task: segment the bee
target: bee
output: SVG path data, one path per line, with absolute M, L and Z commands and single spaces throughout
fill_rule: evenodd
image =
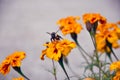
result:
M 53 33 L 46 32 L 51 35 L 51 36 L 50 40 L 53 41 L 62 39 L 62 37 L 56 33 L 59 31 L 59 30 L 56 32 L 51 32 Z

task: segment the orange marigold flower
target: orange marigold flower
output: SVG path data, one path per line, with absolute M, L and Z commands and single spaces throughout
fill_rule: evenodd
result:
M 18 77 L 20 78 L 14 78 L 11 80 L 24 80 L 24 78 L 22 77 Z
M 96 43 L 97 43 L 97 49 L 98 49 L 98 51 L 100 51 L 100 52 L 105 52 L 107 50 L 107 52 L 110 52 L 110 49 L 107 47 L 106 38 L 112 45 L 113 48 L 118 48 L 120 45 L 118 44 L 118 37 L 114 33 L 109 33 L 107 32 L 104 34 L 103 33 L 100 33 L 100 34 L 96 34 Z M 107 34 L 105 35 L 105 34 Z
M 47 57 L 56 61 L 60 61 L 59 60 L 61 57 L 61 55 L 65 56 L 69 55 L 67 54 L 70 53 L 71 50 L 75 47 L 75 43 L 68 40 L 62 40 L 58 41 L 53 41 L 46 44 L 45 43 L 46 49 L 42 51 L 42 53 L 40 57 L 43 61 L 44 59 L 45 54 Z
M 85 24 L 87 21 L 90 21 L 91 25 L 92 24 L 98 21 L 102 24 L 106 23 L 106 18 L 102 16 L 98 13 L 87 13 L 83 15 L 83 20 Z
M 0 65 L 0 74 L 1 72 L 4 76 L 5 75 L 10 72 L 10 66 L 15 67 L 20 67 L 21 63 L 21 60 L 25 58 L 25 52 L 14 52 L 14 53 L 6 57 L 4 61 L 3 59 L 3 61 Z
M 115 71 L 116 73 L 112 80 L 120 80 L 120 61 L 115 61 L 117 62 L 113 62 L 110 66 L 110 71 Z
M 117 48 L 120 47 L 120 46 L 118 42 L 119 38 L 118 33 L 119 35 L 119 30 L 120 30 L 116 24 L 111 23 L 108 23 L 104 24 L 99 24 L 97 28 L 96 35 L 96 39 L 97 47 L 98 51 L 105 52 L 106 49 L 109 53 L 110 50 L 107 46 L 106 40 L 110 43 L 111 43 L 113 48 Z
M 83 29 L 82 28 L 81 24 L 76 21 L 77 20 L 79 20 L 81 18 L 77 16 L 76 17 L 70 16 L 69 17 L 63 18 L 59 20 L 58 21 L 57 23 L 60 27 L 60 29 L 64 35 L 72 33 L 77 33 L 75 34 L 81 33 L 79 32 Z
M 26 55 L 25 56 L 25 52 L 14 52 L 12 55 L 11 65 L 14 67 L 17 67 L 15 66 L 20 67 L 21 63 L 22 62 L 20 61 L 24 59 Z
M 110 67 L 111 72 L 113 70 L 118 71 L 116 70 L 120 70 L 120 61 L 115 61 L 117 62 L 113 62 L 110 66 Z

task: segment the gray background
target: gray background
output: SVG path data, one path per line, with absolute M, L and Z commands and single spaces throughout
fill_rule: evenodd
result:
M 40 60 L 40 56 L 41 52 L 44 48 L 42 45 L 47 41 L 49 41 L 50 36 L 45 32 L 50 32 L 57 31 L 58 27 L 56 24 L 57 20 L 63 17 L 70 16 L 81 16 L 85 13 L 91 12 L 95 12 L 100 13 L 107 18 L 109 22 L 116 22 L 120 20 L 120 0 L 0 0 L 0 62 L 8 55 L 17 50 L 18 51 L 25 51 L 27 55 L 27 57 L 23 60 L 21 68 L 25 75 L 26 75 L 32 80 L 54 80 L 54 78 L 52 74 L 46 71 L 47 70 L 45 69 L 52 70 L 52 64 L 51 60 L 47 58 L 43 61 Z M 82 75 L 83 73 L 83 69 L 84 69 L 81 64 L 84 60 L 79 53 L 78 49 L 74 49 L 68 57 L 70 64 L 72 68 L 77 74 Z M 84 29 L 79 35 L 79 41 L 82 46 L 87 52 L 92 54 L 93 50 L 93 46 L 87 31 L 86 32 L 85 27 L 83 24 Z M 20 75 L 11 68 L 11 69 L 10 73 L 6 76 L 2 76 L 0 73 L 0 80 L 10 80 L 14 77 L 19 77 Z M 57 76 L 58 80 L 62 80 L 66 77 L 63 71 L 57 62 L 56 61 L 57 72 Z M 65 66 L 69 76 L 73 76 L 73 75 L 69 69 Z M 69 35 L 64 38 L 68 38 L 71 39 Z M 76 78 L 72 78 L 71 80 L 77 80 Z M 118 53 L 118 49 L 114 51 Z M 80 22 L 83 23 L 81 18 Z M 57 33 L 61 34 L 60 32 Z

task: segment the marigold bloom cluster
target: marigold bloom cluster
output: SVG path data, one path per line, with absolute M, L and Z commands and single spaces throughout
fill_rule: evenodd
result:
M 118 62 L 113 62 L 110 66 L 110 71 L 113 71 L 113 69 L 116 73 L 112 80 L 120 80 L 120 61 L 116 61 Z
M 44 59 L 45 54 L 47 57 L 56 61 L 60 61 L 58 60 L 62 57 L 60 56 L 67 56 L 70 52 L 72 49 L 76 47 L 76 44 L 75 43 L 70 41 L 66 39 L 62 39 L 64 40 L 58 40 L 50 42 L 46 44 L 43 45 L 46 46 L 46 49 L 42 51 L 42 53 L 40 57 L 43 61 Z
M 59 20 L 58 21 L 57 23 L 60 27 L 61 32 L 62 30 L 63 35 L 64 35 L 72 33 L 77 33 L 75 34 L 81 33 L 79 32 L 83 29 L 82 28 L 81 24 L 76 21 L 77 20 L 79 20 L 81 18 L 77 16 L 76 17 L 72 16 L 68 16 L 70 17 L 63 18 Z
M 110 52 L 110 50 L 107 46 L 106 40 L 110 43 L 111 43 L 113 48 L 118 48 L 120 46 L 118 42 L 118 41 L 120 38 L 120 29 L 116 24 L 112 23 L 107 23 L 105 24 L 99 24 L 97 28 L 96 36 L 96 40 L 97 46 L 98 51 L 103 52 L 108 51 L 106 52 Z
M 10 55 L 7 57 L 6 57 L 5 61 L 4 59 L 0 65 L 0 74 L 1 72 L 4 76 L 5 75 L 10 72 L 10 66 L 15 67 L 20 67 L 21 65 L 21 60 L 23 60 L 24 59 L 26 55 L 25 56 L 25 52 L 14 52 L 14 53 Z
M 88 20 L 91 24 L 92 24 L 98 21 L 102 24 L 106 23 L 106 18 L 102 16 L 98 13 L 87 13 L 83 15 L 83 20 L 85 24 Z
M 24 80 L 24 78 L 22 77 L 18 77 L 20 78 L 14 78 L 11 80 Z

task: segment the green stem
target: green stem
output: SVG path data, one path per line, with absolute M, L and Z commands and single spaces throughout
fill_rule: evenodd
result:
M 95 42 L 93 37 L 92 34 L 89 33 L 94 46 L 95 46 Z
M 82 51 L 91 59 L 92 58 L 83 48 L 79 45 L 78 41 L 75 41 L 75 42 L 79 48 L 80 50 L 81 51 Z M 80 53 L 84 54 L 82 52 Z
M 88 60 L 81 50 L 80 46 L 78 44 L 78 49 L 85 60 L 86 60 L 87 64 L 89 64 L 89 61 Z
M 105 76 L 110 77 L 103 71 L 105 70 L 102 70 L 101 66 L 102 66 L 100 62 L 100 64 L 99 67 L 100 65 L 99 69 Z M 101 73 L 100 76 L 102 76 Z M 101 79 L 100 78 L 100 80 L 101 80 Z
M 116 59 L 118 61 L 119 61 L 118 57 L 117 57 L 112 49 L 111 50 L 111 51 Z
M 71 37 L 77 45 L 87 56 L 91 58 L 91 57 L 79 44 L 77 38 L 77 34 L 75 33 L 71 33 Z
M 83 53 L 83 52 L 91 59 L 93 58 L 89 55 L 88 54 L 79 44 L 77 40 L 77 34 L 75 33 L 71 33 L 71 37 L 77 45 L 78 47 L 78 49 L 86 61 L 88 65 L 90 64 L 87 58 Z M 94 73 L 93 70 L 94 69 L 90 69 L 92 73 Z
M 107 55 L 105 55 L 105 58 L 104 62 L 107 63 Z M 106 65 L 104 68 L 104 72 L 106 69 Z
M 95 49 L 95 53 L 98 64 L 99 72 L 99 80 L 101 80 L 101 72 L 102 68 L 101 70 L 101 65 L 98 54 L 96 41 L 95 36 L 95 32 L 93 35 L 94 40 L 93 38 L 95 45 L 94 44 Z
M 112 43 L 111 43 L 106 39 L 107 46 L 108 46 L 113 54 L 117 61 L 119 61 L 118 57 L 116 56 L 112 48 Z
M 55 78 L 55 80 L 57 80 L 56 71 L 55 65 L 53 60 L 52 59 L 53 67 L 53 72 L 54 70 L 53 74 Z
M 90 64 L 87 58 L 83 53 L 81 49 L 81 45 L 80 47 L 79 43 L 76 43 L 78 47 L 78 49 L 87 63 L 89 66 Z M 94 69 L 90 69 L 91 73 L 92 71 L 92 74 L 96 75 L 95 74 L 93 70 Z M 93 59 L 92 57 L 88 55 L 90 58 L 90 59 L 94 60 Z

